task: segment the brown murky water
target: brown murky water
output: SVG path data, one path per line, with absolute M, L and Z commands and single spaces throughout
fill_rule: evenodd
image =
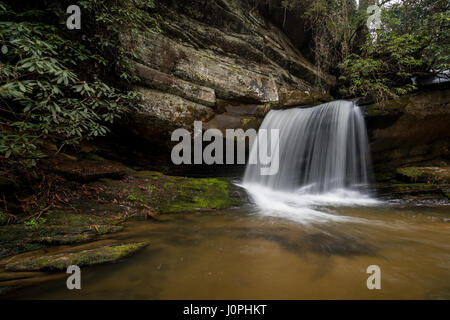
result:
M 335 216 L 343 215 L 353 218 L 347 221 L 334 221 L 304 224 L 285 219 L 258 215 L 252 207 L 216 212 L 203 212 L 162 216 L 159 221 L 130 222 L 127 231 L 116 236 L 119 240 L 150 241 L 150 245 L 139 253 L 119 263 L 86 268 L 82 269 L 82 289 L 70 291 L 66 287 L 64 278 L 16 293 L 14 297 L 23 298 L 54 299 L 450 299 L 450 206 L 434 207 L 392 205 L 372 208 L 347 208 L 329 209 Z M 381 268 L 381 290 L 368 290 L 366 267 L 376 264 Z

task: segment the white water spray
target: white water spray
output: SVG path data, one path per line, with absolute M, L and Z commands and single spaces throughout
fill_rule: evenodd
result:
M 359 108 L 352 101 L 336 101 L 310 108 L 295 108 L 287 110 L 271 110 L 262 123 L 261 129 L 279 129 L 279 172 L 271 176 L 260 175 L 260 163 L 247 165 L 243 183 L 263 214 L 288 217 L 303 222 L 347 219 L 347 217 L 337 216 L 327 212 L 326 208 L 332 206 L 374 205 L 377 201 L 369 197 L 370 171 L 370 161 L 367 136 L 364 119 Z M 255 145 L 250 152 L 250 159 L 257 156 L 257 149 Z

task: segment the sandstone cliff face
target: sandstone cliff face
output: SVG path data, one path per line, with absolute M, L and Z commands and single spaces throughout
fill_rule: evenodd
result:
M 403 97 L 400 102 L 382 107 L 372 106 L 366 107 L 367 115 L 366 119 L 371 143 L 371 151 L 376 172 L 393 172 L 397 167 L 410 166 L 446 165 L 450 160 L 450 89 L 435 91 L 426 91 Z
M 216 128 L 220 130 L 257 128 L 268 111 L 274 108 L 323 103 L 332 100 L 331 95 L 314 87 L 317 77 L 324 79 L 331 87 L 335 80 L 327 75 L 318 75 L 313 65 L 303 57 L 287 36 L 259 13 L 250 2 L 237 0 L 187 0 L 159 2 L 157 10 L 161 17 L 161 33 L 142 32 L 132 38 L 124 33 L 123 41 L 137 50 L 139 58 L 135 61 L 136 72 L 143 80 L 135 85 L 144 96 L 146 107 L 134 115 L 126 129 L 133 131 L 136 136 L 162 147 L 166 151 L 171 144 L 170 135 L 173 130 L 181 127 L 191 130 L 194 120 L 203 120 L 203 129 Z M 375 172 L 392 172 L 398 167 L 414 165 L 432 165 L 448 161 L 450 143 L 448 125 L 450 119 L 449 106 L 450 95 L 448 90 L 424 92 L 402 98 L 402 102 L 383 107 L 369 106 L 367 119 Z
M 123 41 L 135 47 L 140 57 L 136 62 L 136 72 L 144 81 L 137 86 L 145 97 L 146 108 L 135 116 L 135 133 L 150 140 L 155 139 L 170 141 L 169 134 L 174 129 L 180 127 L 192 129 L 193 120 L 201 120 L 205 122 L 204 128 L 226 129 L 256 127 L 269 108 L 276 107 L 325 102 L 331 99 L 327 93 L 317 89 L 312 85 L 318 76 L 312 64 L 305 59 L 284 34 L 265 19 L 245 1 L 231 0 L 197 1 L 174 1 L 159 5 L 158 12 L 161 16 L 161 33 L 142 33 L 132 39 L 123 36 Z M 332 86 L 334 81 L 332 77 L 325 75 L 319 76 Z

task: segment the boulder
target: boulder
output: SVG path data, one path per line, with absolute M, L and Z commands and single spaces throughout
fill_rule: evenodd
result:
M 246 130 L 252 128 L 257 129 L 261 123 L 264 116 L 270 109 L 270 105 L 246 104 L 248 105 L 225 105 L 223 113 L 217 114 L 209 121 L 205 125 L 205 129 L 215 128 L 220 130 L 225 137 L 226 129 L 241 129 Z

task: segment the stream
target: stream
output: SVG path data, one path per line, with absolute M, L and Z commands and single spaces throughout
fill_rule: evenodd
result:
M 124 262 L 82 269 L 82 290 L 67 290 L 65 277 L 16 293 L 19 298 L 60 299 L 450 299 L 450 206 L 427 202 L 409 203 L 377 200 L 370 191 L 370 156 L 364 120 L 360 108 L 350 101 L 335 101 L 312 108 L 295 108 L 284 111 L 270 110 L 260 128 L 276 131 L 275 141 L 260 140 L 251 147 L 249 164 L 240 185 L 246 189 L 249 197 L 248 205 L 233 209 L 158 215 L 156 219 L 138 222 L 128 222 L 125 231 L 112 236 L 117 241 L 147 241 L 151 244 Z M 276 174 L 264 175 L 263 165 L 257 161 L 260 145 L 264 151 L 270 149 Z M 369 290 L 368 280 L 372 266 L 378 267 L 381 273 L 381 288 Z
M 82 268 L 82 290 L 67 290 L 65 277 L 15 292 L 15 298 L 44 299 L 450 299 L 450 211 L 448 206 L 424 205 L 413 205 L 397 203 L 379 203 L 364 207 L 346 206 L 332 206 L 328 205 L 317 208 L 326 214 L 325 218 L 300 220 L 288 215 L 274 215 L 254 204 L 241 208 L 218 211 L 163 215 L 156 220 L 127 222 L 125 231 L 115 235 L 115 239 L 122 241 L 149 241 L 150 245 L 135 255 L 118 263 Z M 381 270 L 381 290 L 369 290 L 365 284 L 370 275 L 365 272 L 369 265 L 378 265 Z

